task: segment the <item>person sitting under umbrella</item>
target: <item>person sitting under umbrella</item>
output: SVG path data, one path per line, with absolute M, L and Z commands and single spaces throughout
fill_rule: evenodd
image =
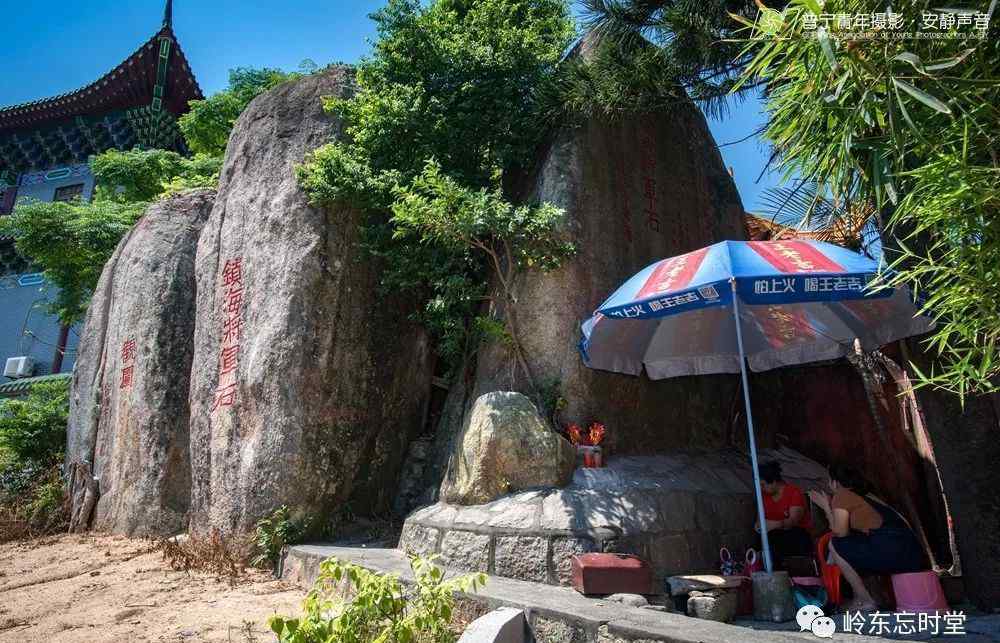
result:
M 768 532 L 769 543 L 775 567 L 782 568 L 783 560 L 789 556 L 809 556 L 812 551 L 812 543 L 809 531 L 812 526 L 805 495 L 799 487 L 783 480 L 780 462 L 767 462 L 760 465 L 759 470 L 765 515 L 765 526 Z
M 826 514 L 833 536 L 829 545 L 833 564 L 837 565 L 853 590 L 855 600 L 847 609 L 859 611 L 871 611 L 877 609 L 877 605 L 861 579 L 861 574 L 895 574 L 919 571 L 927 568 L 927 560 L 918 540 L 906 521 L 899 513 L 870 494 L 868 485 L 858 473 L 846 466 L 835 466 L 830 469 L 830 495 L 820 491 L 810 491 L 809 496 Z

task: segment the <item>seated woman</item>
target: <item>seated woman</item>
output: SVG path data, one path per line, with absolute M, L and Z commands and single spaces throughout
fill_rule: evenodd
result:
M 804 493 L 799 487 L 783 480 L 780 464 L 776 462 L 767 462 L 760 465 L 759 469 L 765 514 L 766 528 L 773 561 L 776 568 L 782 569 L 785 556 L 808 556 L 812 554 L 812 543 L 809 531 L 812 527 L 812 523 Z
M 830 546 L 832 562 L 840 568 L 843 576 L 851 586 L 855 599 L 847 609 L 858 611 L 872 611 L 878 607 L 861 579 L 861 574 L 892 574 L 913 572 L 927 568 L 927 561 L 922 548 L 907 522 L 892 508 L 870 495 L 866 482 L 855 472 L 848 467 L 836 466 L 830 469 L 830 495 L 820 491 L 810 491 L 810 497 L 826 514 L 833 535 Z

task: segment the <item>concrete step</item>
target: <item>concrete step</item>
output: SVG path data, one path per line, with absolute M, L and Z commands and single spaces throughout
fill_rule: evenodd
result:
M 701 620 L 674 613 L 666 613 L 583 596 L 569 588 L 491 576 L 486 585 L 474 594 L 463 595 L 460 602 L 472 605 L 478 615 L 500 607 L 513 607 L 525 611 L 536 638 L 541 643 L 636 643 L 648 641 L 679 643 L 787 643 L 822 640 L 809 632 L 763 630 Z M 398 549 L 321 545 L 298 545 L 290 548 L 282 562 L 281 577 L 306 588 L 311 586 L 317 576 L 320 562 L 329 557 L 351 562 L 375 572 L 396 574 L 405 582 L 412 582 L 413 576 L 405 555 Z M 887 639 L 838 632 L 834 640 L 852 643 L 876 643 Z

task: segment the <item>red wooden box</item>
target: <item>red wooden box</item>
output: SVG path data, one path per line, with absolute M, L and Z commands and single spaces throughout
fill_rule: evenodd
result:
M 610 553 L 588 553 L 572 557 L 572 587 L 582 594 L 613 594 L 617 593 L 650 594 L 652 590 L 652 571 L 648 563 L 633 555 Z

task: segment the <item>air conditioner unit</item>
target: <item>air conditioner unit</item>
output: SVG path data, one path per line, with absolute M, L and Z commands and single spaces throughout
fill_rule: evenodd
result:
M 34 358 L 27 356 L 8 358 L 6 361 L 3 376 L 16 379 L 29 377 L 33 375 L 35 367 L 35 362 Z

